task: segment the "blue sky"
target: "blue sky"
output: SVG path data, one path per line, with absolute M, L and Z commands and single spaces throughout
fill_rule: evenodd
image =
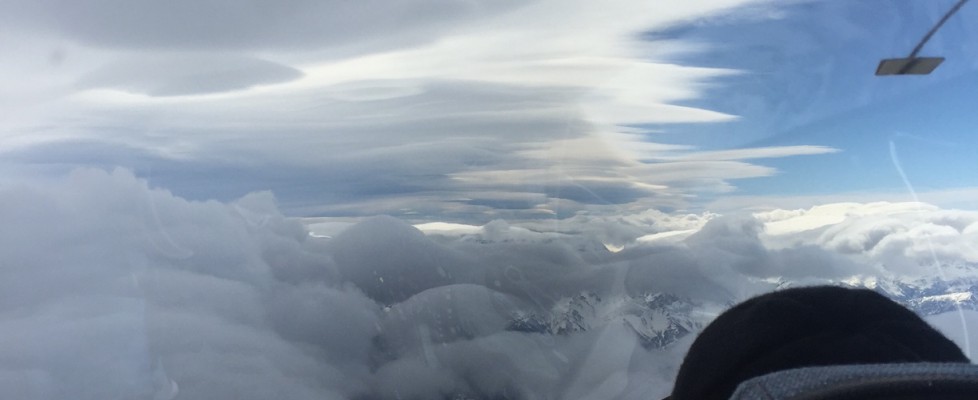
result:
M 826 120 L 792 129 L 761 143 L 788 144 L 801 141 L 813 141 L 844 150 L 840 153 L 804 160 L 779 160 L 769 164 L 785 172 L 767 182 L 744 182 L 742 189 L 762 192 L 809 193 L 866 190 L 888 190 L 905 188 L 906 184 L 901 176 L 901 171 L 916 190 L 934 190 L 973 186 L 976 181 L 976 140 L 974 136 L 974 109 L 968 100 L 978 87 L 976 76 L 961 76 L 928 88 L 921 89 L 891 100 L 861 107 Z M 792 175 L 803 177 L 812 179 L 792 179 Z
M 891 141 L 908 178 L 919 191 L 975 187 L 972 103 L 978 54 L 972 42 L 978 32 L 964 21 L 978 17 L 977 7 L 965 6 L 926 47 L 923 54 L 949 58 L 931 77 L 881 78 L 872 75 L 879 58 L 904 56 L 953 1 L 808 2 L 804 1 L 705 0 L 666 7 L 635 0 L 619 0 L 599 6 L 588 1 L 515 0 L 480 6 L 450 2 L 408 2 L 402 5 L 297 2 L 267 9 L 257 3 L 225 17 L 217 4 L 196 9 L 146 4 L 130 7 L 121 16 L 111 2 L 75 10 L 48 3 L 14 2 L 2 20 L 6 35 L 0 41 L 0 115 L 0 185 L 60 176 L 75 168 L 128 169 L 154 185 L 191 199 L 230 200 L 255 191 L 272 190 L 284 211 L 294 216 L 355 216 L 389 214 L 411 219 L 468 222 L 551 219 L 583 213 L 617 215 L 649 210 L 702 210 L 724 198 L 899 193 L 907 191 L 891 155 Z
M 900 191 L 907 187 L 895 165 L 900 164 L 909 181 L 918 190 L 934 190 L 974 186 L 978 174 L 975 163 L 978 147 L 975 131 L 976 106 L 973 100 L 978 83 L 973 39 L 975 32 L 966 22 L 978 14 L 966 6 L 929 41 L 920 55 L 944 56 L 948 60 L 931 76 L 877 77 L 872 74 L 879 59 L 905 56 L 953 2 L 878 1 L 874 2 L 806 2 L 782 8 L 783 17 L 758 21 L 737 21 L 687 25 L 669 30 L 648 33 L 650 38 L 678 38 L 713 44 L 709 51 L 677 59 L 682 62 L 742 70 L 744 74 L 722 79 L 701 98 L 689 104 L 741 116 L 739 120 L 717 124 L 696 124 L 667 128 L 652 140 L 717 148 L 814 144 L 840 149 L 839 153 L 799 158 L 784 158 L 762 162 L 782 172 L 773 177 L 740 181 L 736 185 L 741 193 L 795 195 L 866 191 Z

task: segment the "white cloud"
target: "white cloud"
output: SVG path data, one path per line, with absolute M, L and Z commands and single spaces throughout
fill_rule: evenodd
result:
M 755 213 L 755 217 L 765 222 L 765 232 L 772 235 L 779 235 L 802 232 L 830 225 L 834 225 L 845 221 L 847 217 L 854 216 L 888 215 L 929 211 L 934 211 L 937 207 L 921 203 L 892 203 L 888 202 L 858 203 L 848 202 L 850 203 L 835 203 L 816 206 L 809 209 L 785 210 L 781 209 L 763 212 Z
M 329 367 L 293 343 L 286 341 L 266 321 L 266 299 L 274 294 L 289 295 L 289 285 L 274 284 L 276 274 L 290 275 L 290 269 L 330 268 L 329 258 L 310 251 L 304 230 L 267 207 L 267 197 L 248 197 L 237 205 L 187 202 L 161 190 L 152 190 L 123 170 L 111 173 L 80 171 L 54 184 L 34 184 L 2 188 L 0 198 L 5 205 L 0 217 L 6 226 L 0 257 L 3 261 L 4 327 L 11 334 L 2 349 L 3 369 L 14 376 L 36 376 L 18 390 L 79 398 L 149 398 L 170 389 L 169 380 L 177 381 L 182 396 L 220 398 L 263 398 L 274 394 L 291 398 L 323 398 L 359 390 L 355 380 L 345 384 L 355 372 Z M 263 218 L 249 218 L 249 211 Z M 324 381 L 336 385 L 327 390 Z
M 206 398 L 303 398 L 489 396 L 496 395 L 583 398 L 600 395 L 635 399 L 665 393 L 689 339 L 681 339 L 660 350 L 646 348 L 641 335 L 671 326 L 674 317 L 693 329 L 733 302 L 790 283 L 881 282 L 898 274 L 935 276 L 926 257 L 931 245 L 944 261 L 962 263 L 954 272 L 970 273 L 978 214 L 914 204 L 843 204 L 738 217 L 645 211 L 617 219 L 583 214 L 546 224 L 500 221 L 427 235 L 402 221 L 384 216 L 332 226 L 324 218 L 311 221 L 337 233 L 331 238 L 311 237 L 300 221 L 282 217 L 270 192 L 254 193 L 230 203 L 187 201 L 160 189 L 153 189 L 127 171 L 79 170 L 69 176 L 0 188 L 0 305 L 0 325 L 7 338 L 0 350 L 0 391 L 36 398 L 173 397 Z M 840 213 L 843 220 L 819 228 L 766 233 L 763 225 Z M 566 330 L 561 334 L 535 330 L 532 320 L 518 329 L 512 324 L 532 314 Z M 644 233 L 696 232 L 681 240 L 633 242 Z M 670 295 L 678 310 L 640 308 Z M 619 253 L 609 252 L 604 245 L 610 238 L 631 238 Z M 894 265 L 889 260 L 901 257 L 918 264 Z
M 954 189 L 932 190 L 922 190 L 912 193 L 905 191 L 894 191 L 852 192 L 812 195 L 787 196 L 783 195 L 744 195 L 730 194 L 704 205 L 706 209 L 720 213 L 736 210 L 748 210 L 763 212 L 780 209 L 785 209 L 789 210 L 841 203 L 847 203 L 912 202 L 917 201 L 939 206 L 943 208 L 972 209 L 978 204 L 978 189 L 971 187 L 963 187 Z
M 477 233 L 482 232 L 482 227 L 473 225 L 438 222 L 432 222 L 414 225 L 418 229 L 426 234 L 439 233 L 466 234 Z
M 660 243 L 664 242 L 671 243 L 675 243 L 685 239 L 689 236 L 696 232 L 696 230 L 676 230 L 645 235 L 636 239 L 636 242 L 643 243 Z
M 963 263 L 978 263 L 978 249 L 974 244 L 976 239 L 974 226 L 978 223 L 978 213 L 971 211 L 942 209 L 926 203 L 907 202 L 903 203 L 874 202 L 870 203 L 840 203 L 817 206 L 809 209 L 768 211 L 755 214 L 762 220 L 766 221 L 765 232 L 772 237 L 768 241 L 775 246 L 801 242 L 813 243 L 837 253 L 853 255 L 901 274 L 919 274 L 921 264 L 939 268 L 943 265 L 959 266 Z
M 802 146 L 789 146 L 767 147 L 728 150 L 705 152 L 696 152 L 676 157 L 681 160 L 712 160 L 716 161 L 725 160 L 742 160 L 768 158 L 777 158 L 801 155 L 813 155 L 834 153 L 840 150 L 823 146 L 815 146 L 806 145 Z
M 673 165 L 666 157 L 700 154 L 693 148 L 652 143 L 638 124 L 709 123 L 728 121 L 736 116 L 685 105 L 705 94 L 715 79 L 741 72 L 659 61 L 674 52 L 702 47 L 689 42 L 641 39 L 640 33 L 730 12 L 755 1 L 701 1 L 667 7 L 631 0 L 603 2 L 541 0 L 481 6 L 408 3 L 393 8 L 372 3 L 349 5 L 300 2 L 277 6 L 234 6 L 235 12 L 216 17 L 228 4 L 205 1 L 194 14 L 177 7 L 143 4 L 125 9 L 124 18 L 112 13 L 119 8 L 106 2 L 84 8 L 65 23 L 67 5 L 11 3 L 10 29 L 31 44 L 29 55 L 1 63 L 16 79 L 0 81 L 20 93 L 1 103 L 12 116 L 0 121 L 0 139 L 6 158 L 27 164 L 0 171 L 4 175 L 40 174 L 82 166 L 125 166 L 190 197 L 230 199 L 251 191 L 274 189 L 290 214 L 396 214 L 455 215 L 460 221 L 484 223 L 498 217 L 533 217 L 556 192 L 564 210 L 582 210 L 593 204 L 682 205 L 691 193 L 731 191 L 731 180 L 772 175 L 775 170 L 741 161 L 748 158 L 828 153 L 817 146 L 735 151 Z M 485 205 L 505 194 L 511 198 L 544 197 L 516 210 Z M 21 41 L 0 42 L 5 54 L 22 54 Z M 493 183 L 473 184 L 470 178 L 479 173 L 495 176 Z M 50 154 L 56 146 L 76 147 L 67 154 Z M 308 187 L 332 187 L 330 198 Z

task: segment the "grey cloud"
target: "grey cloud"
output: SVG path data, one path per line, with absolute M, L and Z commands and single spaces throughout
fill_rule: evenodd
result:
M 133 56 L 106 65 L 80 78 L 78 85 L 82 88 L 103 87 L 156 96 L 175 96 L 213 93 L 244 89 L 254 86 L 287 82 L 302 77 L 302 72 L 294 68 L 258 58 L 227 54 L 157 54 Z
M 716 218 L 706 223 L 702 229 L 685 240 L 702 263 L 724 265 L 742 275 L 758 277 L 779 277 L 787 279 L 801 279 L 811 277 L 827 279 L 840 279 L 855 275 L 870 274 L 878 272 L 872 268 L 845 258 L 834 252 L 828 252 L 811 243 L 798 244 L 783 249 L 769 249 L 760 237 L 763 227 L 760 221 L 751 216 L 735 215 Z
M 921 205 L 915 210 L 899 210 L 900 204 L 882 203 L 884 208 L 888 205 L 895 208 L 895 212 L 853 216 L 840 223 L 824 228 L 816 239 L 817 243 L 823 247 L 840 252 L 862 257 L 895 273 L 914 275 L 921 273 L 919 265 L 930 265 L 936 268 L 942 266 L 957 266 L 978 262 L 978 250 L 973 244 L 978 236 L 978 230 L 974 229 L 978 216 L 975 212 L 960 210 L 942 210 L 926 205 Z
M 612 258 L 624 260 L 625 287 L 631 294 L 666 292 L 723 303 L 773 289 L 768 280 L 829 282 L 854 276 L 880 274 L 880 269 L 810 243 L 796 244 L 782 248 L 769 248 L 760 237 L 761 223 L 750 216 L 734 215 L 711 218 L 701 229 L 678 244 L 642 244 L 628 246 Z
M 705 160 L 701 161 L 687 161 L 645 164 L 635 168 L 636 172 L 650 175 L 652 181 L 676 185 L 686 184 L 691 186 L 699 182 L 722 179 L 737 179 L 769 176 L 775 172 L 774 168 L 737 161 L 714 160 Z
M 178 310 L 195 308 L 199 313 L 210 315 L 219 315 L 228 322 L 250 326 L 260 325 L 265 317 L 262 311 L 262 293 L 250 285 L 229 280 L 188 271 L 172 270 L 154 270 L 139 281 L 146 298 L 151 300 L 153 305 L 163 310 L 172 309 Z
M 391 217 L 374 217 L 344 231 L 330 243 L 341 276 L 361 288 L 372 298 L 384 304 L 390 304 L 402 301 L 427 289 L 446 285 L 460 278 L 458 268 L 470 263 L 461 253 L 457 253 L 430 241 L 417 229 Z
M 506 184 L 466 185 L 471 188 L 478 188 L 485 193 L 475 192 L 471 193 L 472 199 L 463 201 L 468 204 L 488 206 L 495 210 L 504 209 L 516 210 L 521 209 L 532 209 L 552 201 L 581 206 L 594 204 L 603 205 L 619 205 L 633 203 L 639 200 L 655 196 L 654 192 L 644 188 L 637 187 L 627 182 L 607 182 L 573 178 L 564 176 L 555 176 L 548 182 L 542 182 L 534 180 L 523 183 Z M 516 194 L 520 193 L 533 194 L 540 193 L 536 196 L 513 196 L 509 198 L 501 198 L 500 193 L 507 193 Z M 487 171 L 486 175 L 492 175 L 492 171 Z
M 70 117 L 74 141 L 105 141 L 166 151 L 179 146 L 180 156 L 198 159 L 226 159 L 322 166 L 332 160 L 368 159 L 373 163 L 396 163 L 424 167 L 453 162 L 453 169 L 440 168 L 443 173 L 455 172 L 461 166 L 484 168 L 493 165 L 508 165 L 513 168 L 536 159 L 511 154 L 530 143 L 536 146 L 545 145 L 553 138 L 581 137 L 588 134 L 588 127 L 565 120 L 579 117 L 567 108 L 567 99 L 574 91 L 549 88 L 532 88 L 507 85 L 456 81 L 413 83 L 419 91 L 406 96 L 370 101 L 353 101 L 338 99 L 330 87 L 301 89 L 281 96 L 249 96 L 231 103 L 224 100 L 198 101 L 191 108 L 167 101 L 117 104 L 109 103 L 67 116 L 52 116 L 58 119 Z M 164 119 L 156 118 L 161 112 L 169 116 Z M 349 89 L 341 88 L 337 91 L 344 94 Z
M 871 275 L 880 273 L 874 267 L 845 257 L 836 253 L 828 252 L 815 245 L 809 244 L 795 246 L 795 248 L 772 251 L 772 262 L 775 267 L 773 271 L 778 272 L 786 279 L 803 280 L 808 278 L 839 279 L 855 275 Z
M 624 269 L 625 274 L 624 285 L 629 294 L 638 295 L 649 293 L 667 292 L 689 297 L 723 303 L 729 301 L 734 297 L 721 279 L 729 276 L 718 277 L 716 273 L 711 274 L 704 269 L 708 268 L 722 270 L 722 266 L 704 265 L 693 254 L 672 248 L 661 248 L 627 252 L 620 256 L 624 258 L 634 258 L 626 263 Z
M 59 139 L 10 152 L 8 160 L 42 167 L 46 164 L 129 168 L 187 198 L 229 200 L 252 191 L 274 190 L 284 210 L 294 215 L 360 215 L 389 214 L 410 217 L 402 209 L 425 215 L 440 215 L 484 223 L 494 218 L 527 219 L 541 216 L 538 206 L 545 203 L 562 218 L 594 205 L 683 206 L 690 192 L 726 190 L 732 187 L 728 180 L 770 175 L 773 169 L 741 162 L 725 161 L 641 164 L 608 155 L 578 160 L 538 151 L 560 141 L 589 137 L 594 129 L 571 104 L 583 93 L 576 89 L 460 81 L 402 80 L 356 82 L 354 91 L 394 87 L 409 87 L 393 96 L 349 96 L 351 83 L 292 91 L 282 96 L 259 96 L 242 92 L 240 101 L 198 99 L 191 108 L 163 100 L 141 100 L 139 104 L 107 102 L 77 114 L 51 116 L 53 121 L 69 121 L 71 140 Z M 194 85 L 196 71 L 211 68 L 204 63 L 181 61 L 180 68 L 169 68 L 157 77 L 136 67 L 88 78 L 88 82 L 162 94 L 159 84 L 184 94 L 183 83 Z M 181 60 L 228 58 L 245 65 L 255 64 L 258 71 L 280 68 L 242 56 L 197 56 L 174 56 Z M 193 86 L 201 90 L 223 90 L 260 82 L 263 72 L 225 87 Z M 489 179 L 481 184 L 469 178 Z
M 908 228 L 905 223 L 898 218 L 888 216 L 869 219 L 861 223 L 853 221 L 841 226 L 834 226 L 827 229 L 822 235 L 822 242 L 826 247 L 841 253 L 859 254 L 873 250 L 882 241 L 891 234 L 896 233 L 906 232 Z
M 525 210 L 534 208 L 538 204 L 540 203 L 541 198 L 529 198 L 522 196 L 513 196 L 510 198 L 499 198 L 499 196 L 492 196 L 495 198 L 479 198 L 460 200 L 465 204 L 477 206 L 485 206 L 485 208 L 495 210 Z
M 520 4 L 516 1 L 494 2 L 488 6 L 445 1 L 429 1 L 423 0 L 392 4 L 375 1 L 352 2 L 338 1 L 323 2 L 300 0 L 283 2 L 267 1 L 238 2 L 221 0 L 168 2 L 160 3 L 150 1 L 130 2 L 106 0 L 81 4 L 70 1 L 51 0 L 38 2 L 24 1 L 7 1 L 4 24 L 51 32 L 94 45 L 129 48 L 204 49 L 253 49 L 341 47 L 385 38 L 385 45 L 411 43 L 430 40 L 433 34 L 452 26 L 489 14 L 501 12 Z
M 521 139 L 535 141 L 565 129 L 542 119 L 530 118 L 502 123 L 414 122 L 388 127 L 331 127 L 318 134 L 305 128 L 298 132 L 275 133 L 274 138 L 245 124 L 235 133 L 226 129 L 212 130 L 205 127 L 189 129 L 183 134 L 199 136 L 199 148 L 192 149 L 192 157 L 167 155 L 167 139 L 151 138 L 143 145 L 126 144 L 131 135 L 140 135 L 139 130 L 129 128 L 118 133 L 119 139 L 82 140 L 41 144 L 8 152 L 4 159 L 9 163 L 23 163 L 40 168 L 55 166 L 63 170 L 79 166 L 130 167 L 155 184 L 164 186 L 187 198 L 229 200 L 252 191 L 274 190 L 283 208 L 292 214 L 325 215 L 396 213 L 402 208 L 428 214 L 445 213 L 458 218 L 477 218 L 481 223 L 496 218 L 525 218 L 539 215 L 534 206 L 560 199 L 571 199 L 570 212 L 584 204 L 618 204 L 630 202 L 648 195 L 647 191 L 636 189 L 628 182 L 580 182 L 565 178 L 554 181 L 477 187 L 456 182 L 449 173 L 490 168 L 515 168 L 539 162 L 512 154 L 511 150 L 522 145 L 508 133 L 532 132 Z M 499 211 L 502 206 L 519 212 L 480 216 L 485 211 Z M 396 204 L 373 209 L 368 205 L 375 201 Z M 235 134 L 249 136 L 254 140 L 225 140 Z M 434 139 L 454 131 L 452 140 Z M 411 143 L 398 142 L 402 136 L 411 136 Z M 351 143 L 348 134 L 357 137 L 357 143 Z M 421 201 L 410 201 L 412 196 L 421 197 Z M 227 154 L 239 154 L 228 160 Z
M 481 285 L 469 284 L 452 284 L 429 289 L 393 306 L 387 311 L 381 338 L 388 355 L 411 353 L 431 346 L 488 336 L 504 331 L 515 316 L 522 310 L 532 309 L 515 297 L 502 294 Z
M 382 398 L 424 399 L 429 398 L 442 398 L 464 393 L 469 393 L 473 391 L 447 368 L 428 364 L 425 359 L 418 357 L 410 358 L 401 358 L 384 364 L 377 372 L 378 395 Z
M 585 398 L 589 396 L 645 398 L 651 393 L 666 393 L 688 339 L 655 351 L 639 345 L 639 331 L 625 313 L 635 300 L 666 293 L 683 299 L 706 320 L 727 305 L 785 282 L 831 282 L 852 275 L 882 274 L 851 254 L 808 243 L 772 248 L 765 244 L 758 221 L 748 217 L 695 216 L 648 212 L 622 219 L 625 226 L 645 230 L 703 227 L 685 241 L 669 244 L 629 244 L 623 252 L 611 253 L 602 246 L 602 231 L 585 229 L 594 219 L 579 217 L 561 222 L 565 232 L 534 231 L 498 220 L 471 234 L 426 236 L 402 221 L 387 216 L 363 220 L 330 239 L 310 237 L 299 222 L 282 215 L 271 192 L 258 192 L 231 202 L 187 201 L 123 171 L 79 170 L 63 178 L 0 187 L 0 261 L 0 326 L 6 337 L 0 349 L 0 391 L 32 398 L 172 398 L 175 389 L 179 398 L 441 398 L 446 397 Z M 973 213 L 933 210 L 906 221 L 914 244 L 929 232 L 957 233 L 963 242 L 976 231 Z M 560 335 L 513 326 L 514 318 L 551 313 L 565 329 Z M 965 261 L 969 254 L 948 237 L 939 241 L 952 257 Z
M 272 397 L 301 399 L 328 398 L 342 398 L 341 392 L 362 390 L 349 376 L 309 355 L 303 349 L 283 340 L 270 332 L 226 323 L 213 316 L 200 316 L 190 312 L 157 311 L 150 314 L 148 326 L 154 350 L 160 353 L 170 379 L 178 383 L 180 396 L 192 398 L 251 398 L 258 399 Z M 99 361 L 93 357 L 86 362 Z
M 486 226 L 484 233 L 452 244 L 452 248 L 467 254 L 478 254 L 482 270 L 476 281 L 494 290 L 513 295 L 536 307 L 549 308 L 556 300 L 596 286 L 602 286 L 603 279 L 587 268 L 586 256 L 591 252 L 606 253 L 605 249 L 592 246 L 588 238 L 581 244 L 564 240 L 569 237 L 564 235 L 540 234 L 532 232 L 513 232 L 504 221 L 494 221 Z M 481 246 L 486 240 L 493 246 Z M 576 250 L 582 248 L 582 253 Z
M 331 288 L 323 284 L 316 285 L 307 283 L 293 287 L 285 286 L 279 291 L 270 296 L 267 314 L 274 328 L 286 339 L 313 345 L 324 352 L 327 359 L 334 363 L 361 363 L 363 367 L 362 373 L 368 373 L 364 360 L 369 360 L 373 337 L 382 332 L 380 306 L 352 287 L 340 288 Z
M 456 382 L 462 383 L 457 394 L 484 397 L 498 397 L 527 398 L 556 395 L 560 389 L 558 385 L 562 376 L 570 369 L 541 338 L 514 332 L 506 332 L 470 341 L 459 342 L 432 348 L 429 360 L 437 360 L 435 365 L 428 364 L 428 368 L 434 367 L 444 371 Z M 411 388 L 417 384 L 397 378 L 392 384 Z
M 390 212 L 406 207 L 431 214 L 443 209 L 442 205 L 453 200 L 434 197 L 446 193 L 449 188 L 448 178 L 437 175 L 440 163 L 424 164 L 405 158 L 389 159 L 382 154 L 361 159 L 329 154 L 323 155 L 322 166 L 286 165 L 270 162 L 259 165 L 249 162 L 205 158 L 193 160 L 175 159 L 154 149 L 100 141 L 71 141 L 42 144 L 4 153 L 0 168 L 13 176 L 63 175 L 74 168 L 96 166 L 104 168 L 124 167 L 131 169 L 155 186 L 166 187 L 182 197 L 197 200 L 213 199 L 229 201 L 253 191 L 271 190 L 276 193 L 278 206 L 292 215 L 366 215 Z M 370 199 L 408 198 L 419 193 L 429 195 L 422 200 L 374 209 L 368 206 Z M 434 153 L 448 152 L 453 157 L 464 158 L 466 153 L 455 153 L 453 146 Z M 452 164 L 457 162 L 449 159 L 445 163 Z
M 273 395 L 288 398 L 337 398 L 361 389 L 356 382 L 358 371 L 333 368 L 306 353 L 298 344 L 286 340 L 265 323 L 266 297 L 271 294 L 274 263 L 264 260 L 262 250 L 290 242 L 299 244 L 307 238 L 302 227 L 263 207 L 261 196 L 251 197 L 235 207 L 214 202 L 190 203 L 161 190 L 153 190 L 127 172 L 106 173 L 88 170 L 75 173 L 56 184 L 33 184 L 0 190 L 0 202 L 13 207 L 0 210 L 0 220 L 17 232 L 5 231 L 0 257 L 3 261 L 4 313 L 21 317 L 3 319 L 2 324 L 11 335 L 2 350 L 5 370 L 34 377 L 28 390 L 42 398 L 50 394 L 57 398 L 149 398 L 170 389 L 170 380 L 179 382 L 180 395 L 192 398 L 266 398 Z M 264 219 L 248 218 L 248 210 L 260 210 Z M 353 303 L 369 313 L 369 301 Z M 44 251 L 46 243 L 54 244 L 55 252 Z M 370 336 L 374 326 L 356 336 Z
M 44 236 L 60 250 L 42 255 L 44 247 L 8 239 L 0 250 L 5 262 L 34 260 L 20 269 L 4 268 L 2 282 L 17 282 L 31 291 L 4 290 L 4 311 L 23 316 L 0 320 L 15 345 L 3 347 L 4 360 L 21 360 L 26 369 L 3 363 L 10 376 L 32 377 L 28 388 L 10 382 L 10 389 L 42 397 L 106 398 L 117 392 L 131 398 L 149 398 L 178 384 L 180 396 L 192 398 L 340 398 L 370 394 L 413 393 L 539 393 L 553 391 L 558 359 L 538 346 L 539 338 L 527 333 L 503 332 L 511 315 L 524 301 L 481 285 L 494 279 L 511 281 L 510 291 L 524 296 L 537 287 L 553 287 L 552 276 L 567 272 L 566 263 L 580 265 L 568 246 L 503 246 L 492 250 L 498 263 L 510 257 L 509 265 L 499 265 L 500 275 L 483 271 L 491 262 L 477 266 L 393 218 L 379 218 L 354 227 L 322 246 L 304 244 L 323 240 L 308 238 L 303 229 L 279 214 L 269 193 L 252 194 L 233 203 L 189 202 L 148 186 L 128 173 L 82 170 L 53 184 L 38 184 L 0 191 L 0 203 L 17 207 L 0 214 L 6 226 L 18 227 L 17 237 L 37 244 Z M 378 298 L 394 292 L 399 300 L 383 318 L 378 304 L 339 279 L 360 285 L 369 295 L 372 272 L 380 269 L 388 279 Z M 489 371 L 479 365 L 491 358 L 519 376 L 515 382 L 503 383 L 515 374 Z M 411 375 L 398 369 L 421 356 L 425 367 Z M 382 333 L 386 343 L 400 347 L 394 354 L 377 347 L 374 337 Z M 428 340 L 447 344 L 432 355 L 422 351 Z M 405 381 L 430 368 L 429 378 Z M 512 344 L 503 355 L 492 350 Z M 432 336 L 418 335 L 425 325 Z M 449 284 L 467 280 L 481 284 Z M 432 283 L 443 286 L 419 291 Z M 49 226 L 60 227 L 47 236 Z
M 716 215 L 709 212 L 695 213 L 669 213 L 654 208 L 657 203 L 653 200 L 639 205 L 640 212 L 635 212 L 620 205 L 593 205 L 586 207 L 567 218 L 554 217 L 548 220 L 512 220 L 511 222 L 522 227 L 542 231 L 552 231 L 570 234 L 583 234 L 593 237 L 602 242 L 617 245 L 622 245 L 633 242 L 640 237 L 651 234 L 674 231 L 697 230 Z
M 758 276 L 772 275 L 775 271 L 770 271 L 767 251 L 759 239 L 758 235 L 762 228 L 761 224 L 751 216 L 725 216 L 708 221 L 700 230 L 685 240 L 685 243 L 697 250 L 696 254 L 712 263 L 721 262 L 744 274 Z
M 545 192 L 549 197 L 574 201 L 583 204 L 624 204 L 634 202 L 644 197 L 650 196 L 649 190 L 627 185 L 620 182 L 616 183 L 570 180 L 570 182 L 551 185 L 546 185 Z
M 37 43 L 67 48 L 58 78 L 70 82 L 58 91 L 94 88 L 113 89 L 70 94 L 23 114 L 35 147 L 10 155 L 41 172 L 78 165 L 128 168 L 186 198 L 229 200 L 256 190 L 274 190 L 284 211 L 291 215 L 394 215 L 411 219 L 439 215 L 458 220 L 484 222 L 495 218 L 532 219 L 553 212 L 561 219 L 600 204 L 627 208 L 682 207 L 699 200 L 694 196 L 733 190 L 732 180 L 772 175 L 773 169 L 743 162 L 702 160 L 683 163 L 646 163 L 665 152 L 695 149 L 646 143 L 648 132 L 625 122 L 714 121 L 723 115 L 668 103 L 693 100 L 712 78 L 731 72 L 659 63 L 633 55 L 656 46 L 623 39 L 648 24 L 665 26 L 701 14 L 714 14 L 727 6 L 707 3 L 679 8 L 663 15 L 632 12 L 630 3 L 598 8 L 587 2 L 570 3 L 558 19 L 545 2 L 503 1 L 487 5 L 424 0 L 384 4 L 380 2 L 339 2 L 233 3 L 221 0 L 169 3 L 99 1 L 82 6 L 58 0 L 31 2 L 12 0 L 0 20 L 27 37 L 42 30 Z M 458 178 L 480 172 L 507 179 L 480 186 Z M 570 20 L 595 23 L 596 29 L 567 29 Z M 184 99 L 157 97 L 223 93 Z M 301 81 L 274 86 L 306 73 Z M 60 150 L 49 146 L 58 140 L 67 142 Z M 151 96 L 125 96 L 114 89 Z M 242 90 L 257 85 L 274 85 L 260 90 Z

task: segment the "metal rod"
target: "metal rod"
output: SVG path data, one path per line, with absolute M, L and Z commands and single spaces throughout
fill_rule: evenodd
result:
M 916 58 L 916 56 L 923 47 L 943 24 L 956 12 L 969 0 L 959 0 L 938 22 L 923 38 L 915 47 L 908 58 L 912 59 Z

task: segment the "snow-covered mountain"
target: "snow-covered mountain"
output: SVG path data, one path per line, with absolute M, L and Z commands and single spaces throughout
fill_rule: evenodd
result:
M 620 322 L 632 329 L 643 346 L 648 349 L 661 349 L 688 335 L 697 333 L 721 311 L 732 304 L 714 304 L 681 297 L 670 293 L 649 293 L 639 296 L 620 295 L 604 299 L 595 293 L 586 291 L 573 296 L 561 299 L 547 312 L 516 312 L 508 324 L 507 330 L 553 335 L 569 335 L 594 329 L 613 323 Z M 936 315 L 961 309 L 978 311 L 978 278 L 963 278 L 947 281 L 935 277 L 910 280 L 888 279 L 872 279 L 861 282 L 843 284 L 848 286 L 869 288 L 883 294 L 923 316 Z M 781 281 L 777 288 L 797 286 L 797 282 Z
M 865 252 L 878 244 L 874 235 L 861 235 L 863 224 L 827 232 L 824 215 L 803 224 L 776 221 L 773 229 L 765 229 L 763 238 L 751 229 L 758 227 L 736 219 L 717 222 L 708 235 L 699 230 L 668 231 L 646 236 L 622 248 L 616 238 L 534 230 L 497 221 L 481 227 L 452 227 L 448 230 L 427 232 L 433 241 L 467 254 L 478 254 L 494 265 L 505 265 L 493 289 L 509 293 L 539 292 L 541 284 L 548 293 L 528 300 L 532 308 L 521 308 L 510 315 L 505 330 L 545 335 L 566 336 L 599 330 L 612 325 L 628 327 L 646 349 L 660 349 L 698 332 L 724 309 L 754 294 L 804 285 L 832 284 L 873 289 L 925 317 L 962 309 L 978 311 L 978 266 L 964 258 L 942 261 L 940 268 L 928 264 L 930 258 L 891 257 Z M 651 274 L 662 274 L 663 279 L 631 280 L 633 287 L 626 292 L 608 293 L 584 284 L 573 285 L 549 284 L 557 276 L 598 276 L 598 270 L 616 268 L 623 263 L 634 271 L 647 271 Z M 709 290 L 691 289 L 691 284 L 678 289 L 657 281 L 693 282 L 699 279 L 716 286 L 713 293 L 721 293 L 707 300 Z M 825 263 L 842 266 L 821 276 L 811 274 L 810 268 L 816 268 Z M 777 250 L 764 250 L 774 236 L 782 239 Z M 798 248 L 790 241 L 819 243 L 813 247 Z M 574 293 L 573 289 L 582 291 L 553 301 L 553 293 Z M 693 232 L 710 239 L 698 241 L 686 238 Z M 505 286 L 516 270 L 516 285 Z M 785 272 L 784 279 L 762 274 Z M 906 278 L 899 274 L 922 274 L 926 277 Z M 722 275 L 710 276 L 699 271 L 719 271 Z M 784 271 L 779 269 L 793 265 L 808 265 Z M 847 273 L 866 274 L 856 278 L 846 277 Z M 798 232 L 786 228 L 807 227 Z M 840 209 L 847 210 L 854 205 L 843 205 Z M 845 235 L 850 229 L 860 234 Z M 873 243 L 863 243 L 864 236 Z
M 903 281 L 893 279 L 880 281 L 875 284 L 865 285 L 875 290 L 906 306 L 919 314 L 925 316 L 939 314 L 960 309 L 971 310 L 978 310 L 978 277 L 963 277 L 946 281 L 937 277 Z
M 632 329 L 643 346 L 649 349 L 661 348 L 701 329 L 711 318 L 711 313 L 702 312 L 704 308 L 717 308 L 716 305 L 700 303 L 668 293 L 651 293 L 640 296 L 631 296 L 625 295 L 604 299 L 592 292 L 583 292 L 575 296 L 562 299 L 547 313 L 522 312 L 514 316 L 506 330 L 556 335 L 566 335 L 586 331 L 612 323 L 620 322 Z

